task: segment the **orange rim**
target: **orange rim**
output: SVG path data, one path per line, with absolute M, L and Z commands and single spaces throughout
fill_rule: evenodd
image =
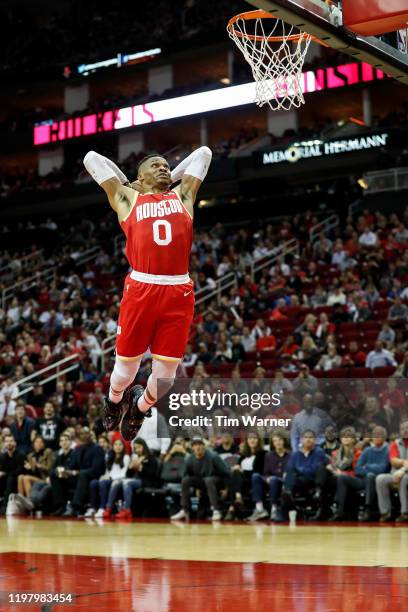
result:
M 248 21 L 259 19 L 273 19 L 277 20 L 281 18 L 261 9 L 245 12 L 236 15 L 230 19 L 227 25 L 227 32 L 232 33 L 241 38 L 247 38 L 254 41 L 266 41 L 275 42 L 292 41 L 297 42 L 305 36 L 310 36 L 311 40 L 327 47 L 328 46 L 325 42 L 314 36 L 303 32 L 286 36 L 265 36 L 243 33 L 235 29 L 234 27 L 237 21 L 241 19 Z

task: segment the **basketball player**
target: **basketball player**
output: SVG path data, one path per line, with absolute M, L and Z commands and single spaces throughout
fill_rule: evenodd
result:
M 84 165 L 96 182 L 103 188 L 127 238 L 126 255 L 132 270 L 126 277 L 118 322 L 115 365 L 110 380 L 109 396 L 105 400 L 103 420 L 108 432 L 119 428 L 126 441 L 134 438 L 145 416 L 151 416 L 150 408 L 158 399 L 157 381 L 165 379 L 167 386 L 160 390 L 160 397 L 172 386 L 177 368 L 184 355 L 194 308 L 193 284 L 188 274 L 189 258 L 192 241 L 193 207 L 198 190 L 208 171 L 212 155 L 209 147 L 201 147 L 185 159 L 171 172 L 167 161 L 159 155 L 149 155 L 140 162 L 137 169 L 137 180 L 131 188 L 126 177 L 112 161 L 93 151 L 88 152 L 84 159 Z M 128 389 L 134 380 L 143 357 L 149 346 L 152 354 L 152 371 L 145 390 L 139 384 Z M 180 185 L 171 191 L 171 185 L 181 180 Z

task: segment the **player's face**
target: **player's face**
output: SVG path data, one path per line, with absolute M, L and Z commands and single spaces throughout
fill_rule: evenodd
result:
M 152 187 L 167 190 L 171 183 L 170 167 L 165 159 L 161 157 L 154 157 L 147 160 L 142 166 L 140 170 L 138 179 L 142 186 L 146 188 Z

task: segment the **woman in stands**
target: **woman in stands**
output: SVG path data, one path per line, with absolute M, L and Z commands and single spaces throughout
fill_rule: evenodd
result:
M 324 504 L 327 498 L 332 499 L 334 491 L 337 504 L 337 509 L 331 520 L 341 520 L 344 515 L 345 509 L 345 499 L 339 493 L 338 480 L 340 475 L 346 475 L 353 476 L 356 463 L 362 451 L 357 446 L 357 434 L 353 427 L 344 427 L 340 433 L 340 447 L 332 453 L 330 461 L 327 465 L 323 465 L 318 468 L 316 475 L 316 488 L 315 497 L 319 504 L 318 510 L 314 518 L 319 519 L 323 516 Z
M 131 457 L 129 466 L 127 471 L 126 478 L 117 483 L 112 486 L 110 498 L 102 517 L 106 519 L 112 518 L 112 511 L 113 505 L 123 489 L 124 507 L 118 512 L 115 518 L 122 519 L 131 519 L 132 515 L 131 508 L 135 491 L 143 487 L 157 486 L 158 482 L 158 472 L 159 464 L 156 458 L 150 452 L 145 440 L 138 438 L 134 441 L 134 452 Z
M 95 516 L 95 518 L 103 518 L 107 509 L 111 510 L 116 497 L 116 491 L 122 483 L 126 475 L 130 462 L 130 457 L 125 453 L 125 449 L 123 441 L 119 439 L 114 442 L 112 450 L 108 457 L 106 464 L 106 473 L 98 480 L 92 480 L 90 484 L 90 492 L 91 506 L 86 513 L 85 518 Z M 100 499 L 99 508 L 96 512 L 98 497 Z
M 18 493 L 26 497 L 30 496 L 32 485 L 38 481 L 45 480 L 53 462 L 53 452 L 51 448 L 46 448 L 44 440 L 41 436 L 36 436 L 33 443 L 33 452 L 29 453 L 24 464 L 25 473 L 18 476 Z
M 225 520 L 233 520 L 237 511 L 242 511 L 244 507 L 244 497 L 250 492 L 252 476 L 254 472 L 263 473 L 264 466 L 265 452 L 262 439 L 257 432 L 247 434 L 236 464 L 232 466 L 231 470 L 230 495 L 231 502 Z

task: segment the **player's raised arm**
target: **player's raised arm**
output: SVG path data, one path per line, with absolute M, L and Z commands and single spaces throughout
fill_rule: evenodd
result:
M 107 195 L 110 204 L 113 209 L 118 215 L 120 221 L 126 217 L 137 196 L 137 192 L 132 188 L 127 186 L 129 182 L 127 178 L 114 162 L 94 151 L 89 151 L 83 161 L 85 167 L 94 180 L 103 188 Z
M 171 173 L 172 182 L 175 183 L 181 179 L 181 183 L 176 189 L 180 196 L 184 204 L 191 214 L 193 214 L 193 206 L 200 186 L 207 174 L 212 157 L 212 152 L 207 146 L 203 146 L 197 149 L 180 163 Z

